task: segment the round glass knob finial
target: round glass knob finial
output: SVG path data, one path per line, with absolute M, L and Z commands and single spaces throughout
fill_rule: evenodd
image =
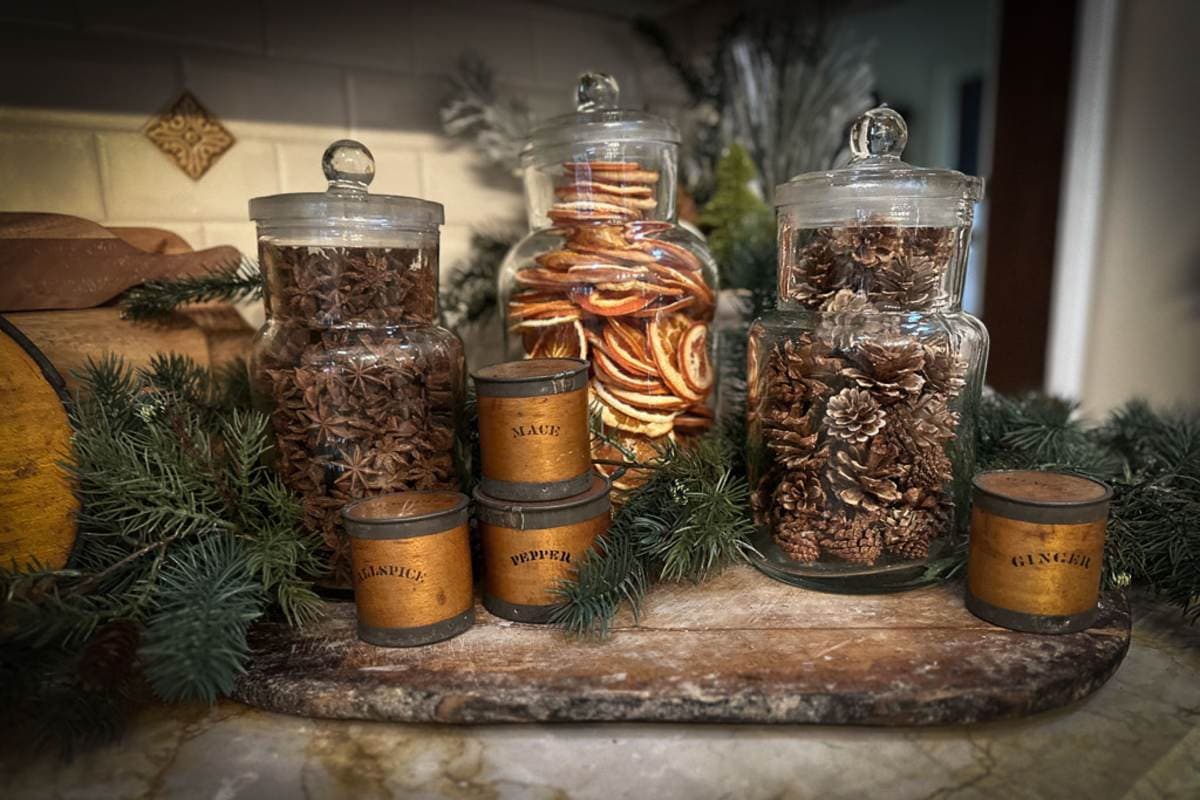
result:
M 615 78 L 610 75 L 603 73 L 588 72 L 580 75 L 576 90 L 576 107 L 577 111 L 583 112 L 617 108 L 619 100 L 619 86 Z
M 886 157 L 899 158 L 907 143 L 908 133 L 906 124 L 902 116 L 895 110 L 884 105 L 864 112 L 856 121 L 851 130 L 850 139 L 850 148 L 855 161 L 871 157 Z
M 371 153 L 366 146 L 356 140 L 339 140 L 332 143 L 325 151 L 322 161 L 323 171 L 329 183 L 329 191 L 339 193 L 365 193 L 375 174 L 375 162 Z

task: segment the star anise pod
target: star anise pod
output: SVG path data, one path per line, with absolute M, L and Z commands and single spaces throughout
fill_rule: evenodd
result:
M 321 401 L 315 409 L 302 412 L 302 416 L 308 420 L 306 427 L 317 445 L 351 437 L 351 419 L 334 411 L 329 404 Z
M 373 455 L 366 449 L 355 445 L 348 452 L 344 453 L 342 459 L 333 464 L 342 472 L 334 481 L 341 486 L 351 493 L 365 491 L 379 475 L 379 470 L 375 468 Z

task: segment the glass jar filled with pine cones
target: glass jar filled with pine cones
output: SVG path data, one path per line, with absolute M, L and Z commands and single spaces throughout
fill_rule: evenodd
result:
M 950 556 L 966 527 L 977 410 L 989 343 L 984 325 L 961 309 L 973 209 L 982 194 L 982 180 L 953 171 L 916 168 L 899 159 L 908 135 L 903 118 L 891 108 L 867 111 L 851 130 L 851 163 L 843 169 L 801 175 L 778 187 L 779 265 L 777 310 L 755 322 L 750 331 L 748 406 L 748 457 L 760 568 L 776 578 L 813 588 L 850 592 L 890 591 L 919 585 L 931 574 L 930 563 Z
M 716 269 L 700 237 L 677 224 L 676 199 L 679 132 L 667 121 L 653 115 L 618 108 L 618 86 L 610 76 L 592 73 L 581 76 L 576 90 L 577 110 L 536 129 L 522 155 L 530 233 L 509 251 L 501 270 L 500 293 L 505 313 L 508 357 L 564 357 L 585 359 L 590 365 L 590 398 L 607 435 L 597 438 L 594 455 L 607 460 L 644 460 L 655 457 L 658 444 L 700 434 L 713 424 L 714 383 L 712 323 L 716 299 Z M 632 471 L 613 485 L 618 489 L 629 488 L 639 471 Z
M 251 387 L 256 405 L 269 415 L 274 436 L 273 461 L 285 484 L 300 496 L 305 524 L 323 540 L 328 552 L 329 584 L 349 588 L 349 550 L 339 511 L 349 500 L 411 489 L 460 489 L 457 457 L 464 386 L 464 348 L 456 335 L 437 326 L 439 227 L 445 218 L 442 205 L 414 198 L 368 193 L 376 169 L 370 151 L 357 141 L 334 141 L 324 154 L 323 167 L 330 186 L 326 192 L 282 194 L 250 200 L 250 215 L 258 225 L 259 258 L 265 284 L 266 323 L 256 338 L 250 361 Z

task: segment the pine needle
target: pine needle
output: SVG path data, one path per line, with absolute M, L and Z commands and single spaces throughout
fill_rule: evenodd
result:
M 148 281 L 127 291 L 121 299 L 120 306 L 125 318 L 142 321 L 163 318 L 183 305 L 216 301 L 232 303 L 260 299 L 263 295 L 262 275 L 253 260 L 244 257 L 239 263 L 218 267 L 200 275 L 182 278 Z

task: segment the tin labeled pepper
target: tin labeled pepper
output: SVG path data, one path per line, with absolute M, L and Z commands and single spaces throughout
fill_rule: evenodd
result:
M 562 499 L 588 491 L 592 479 L 587 403 L 587 362 L 568 358 L 549 358 L 509 362 L 486 367 L 473 373 L 477 391 L 483 492 L 494 498 L 524 502 Z
M 359 639 L 376 645 L 398 647 L 423 645 L 449 638 L 470 628 L 475 618 L 468 525 L 468 498 L 461 493 L 445 491 L 411 491 L 378 496 L 353 502 L 343 509 L 343 518 L 349 537 Z
M 477 489 L 475 494 L 476 512 L 483 546 L 485 570 L 484 606 L 495 615 L 516 621 L 538 623 L 547 622 L 558 600 L 553 589 L 572 576 L 581 560 L 607 530 L 610 522 L 610 482 L 603 477 L 593 474 L 587 492 L 562 500 L 525 503 L 495 499 Z
M 976 616 L 1003 627 L 1035 633 L 1070 633 L 1090 627 L 1097 616 L 1106 524 L 1112 492 L 1107 485 L 1080 475 L 1044 471 L 1004 470 L 976 475 L 971 523 L 966 606 Z

